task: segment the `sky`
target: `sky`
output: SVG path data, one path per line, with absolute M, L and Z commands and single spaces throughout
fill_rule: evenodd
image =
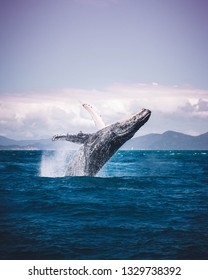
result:
M 137 136 L 152 133 L 162 133 L 168 130 L 172 130 L 193 135 L 198 135 L 208 131 L 208 27 L 208 2 L 203 0 L 70 0 L 0 0 L 0 135 L 16 139 L 34 139 L 47 138 L 58 133 L 92 132 L 96 130 L 90 117 L 80 104 L 87 103 L 93 105 L 102 116 L 105 123 L 109 124 L 124 118 L 145 108 L 151 109 L 152 113 L 151 118 L 137 134 Z

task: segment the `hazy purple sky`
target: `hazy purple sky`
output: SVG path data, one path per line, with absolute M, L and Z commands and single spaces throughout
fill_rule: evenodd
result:
M 91 123 L 87 116 L 80 111 L 80 106 L 75 100 L 76 95 L 80 101 L 94 103 L 100 111 L 106 113 L 109 122 L 121 116 L 126 110 L 129 114 L 135 108 L 134 104 L 138 104 L 138 108 L 146 106 L 156 113 L 145 132 L 162 132 L 168 129 L 194 134 L 198 134 L 208 131 L 207 123 L 208 117 L 208 1 L 203 0 L 72 0 L 0 0 L 0 88 L 1 100 L 0 115 L 1 119 L 0 128 L 1 135 L 17 138 L 27 138 L 47 136 L 59 130 L 91 129 Z M 106 109 L 107 103 L 110 109 Z

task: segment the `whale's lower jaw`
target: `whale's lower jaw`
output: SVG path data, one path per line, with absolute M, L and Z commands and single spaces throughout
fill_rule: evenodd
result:
M 84 168 L 81 166 L 77 166 L 72 160 L 71 162 L 65 173 L 65 176 L 90 176 L 84 172 Z
M 102 146 L 98 149 L 92 149 L 95 147 L 91 147 L 83 145 L 82 145 L 75 153 L 69 164 L 69 165 L 65 173 L 65 176 L 96 176 L 96 175 L 113 154 L 117 151 L 117 147 L 110 155 L 108 148 L 109 147 L 105 147 L 107 148 L 105 152 L 103 151 Z
M 65 173 L 65 176 L 96 176 L 96 175 L 102 167 L 107 160 L 101 164 L 98 164 L 101 162 L 95 162 L 96 159 L 93 160 L 85 157 L 83 152 L 82 147 L 75 153 L 75 154 L 68 167 Z M 98 159 L 97 159 L 98 161 L 100 160 Z
M 75 153 L 72 158 L 67 169 L 65 173 L 65 176 L 88 176 L 90 175 L 85 172 L 86 162 L 84 147 L 83 144 Z

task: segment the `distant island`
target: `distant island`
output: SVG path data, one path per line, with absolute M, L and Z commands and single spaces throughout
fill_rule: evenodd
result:
M 167 131 L 161 134 L 150 134 L 133 138 L 124 144 L 121 149 L 124 150 L 208 150 L 208 132 L 197 136 L 193 136 L 173 131 Z M 77 145 L 70 143 L 63 142 L 55 143 L 50 140 L 52 139 L 28 140 L 14 140 L 0 135 L 0 150 L 51 150 L 56 149 L 57 145 L 60 147 L 62 146 L 69 149 L 76 149 Z

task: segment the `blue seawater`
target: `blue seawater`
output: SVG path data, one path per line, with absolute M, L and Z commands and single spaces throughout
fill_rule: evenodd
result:
M 0 151 L 0 168 L 1 172 L 0 195 L 0 259 L 102 259 L 208 259 L 208 151 L 118 151 L 104 167 L 97 177 L 65 177 L 47 176 L 41 168 L 50 168 L 54 161 L 54 151 Z M 47 159 L 43 165 L 43 158 Z

